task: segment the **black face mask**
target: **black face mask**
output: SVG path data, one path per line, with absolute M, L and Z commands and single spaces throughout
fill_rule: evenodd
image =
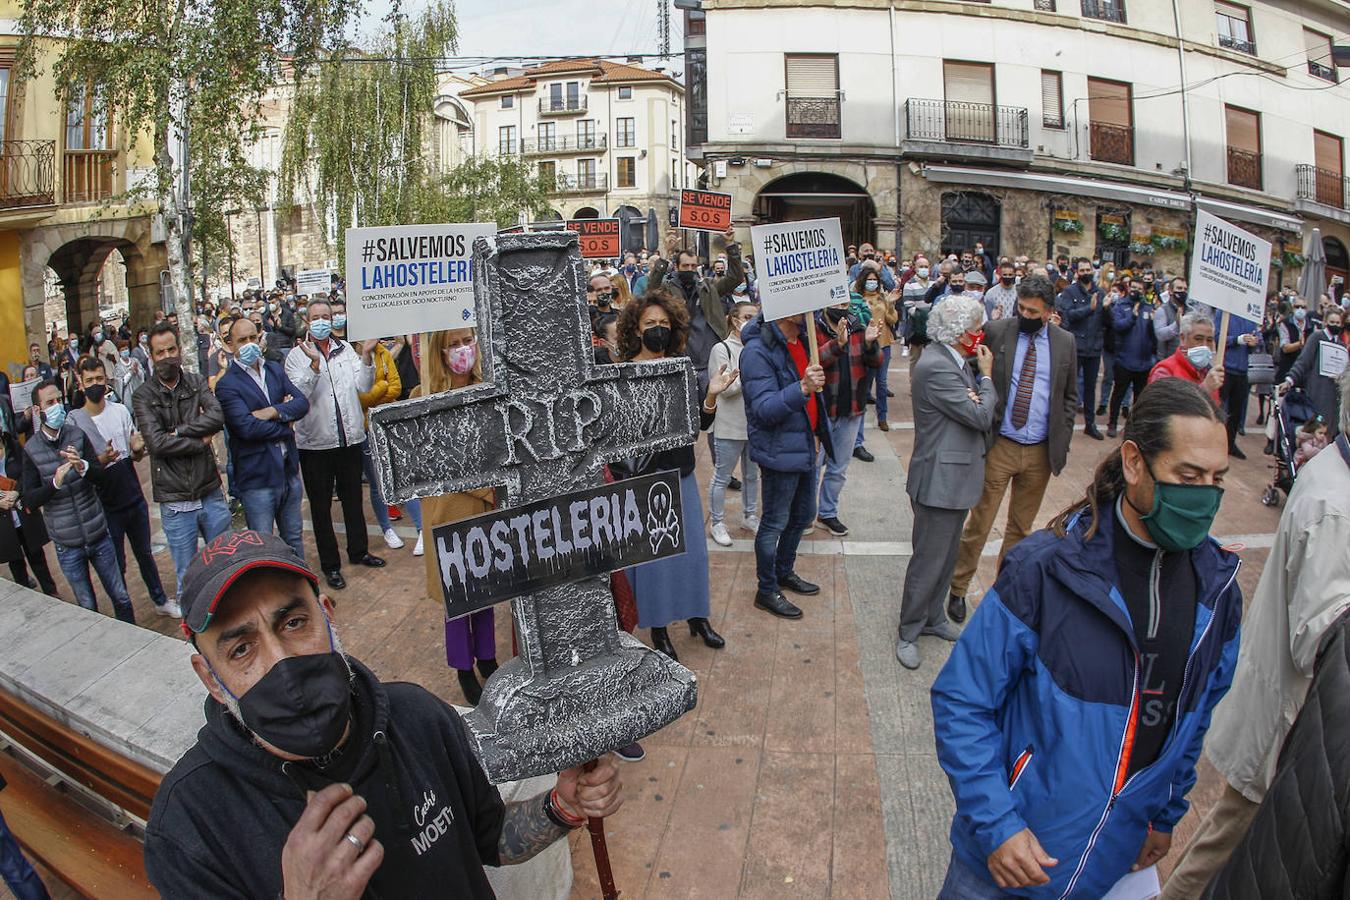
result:
M 86 399 L 94 404 L 100 403 L 105 397 L 107 390 L 107 385 L 103 384 L 93 384 L 83 389 L 84 394 Z
M 1012 286 L 1015 280 L 1015 276 L 1007 275 L 1009 276 L 1001 276 L 1000 281 L 1005 286 Z
M 1020 333 L 1029 334 L 1034 334 L 1041 330 L 1044 326 L 1046 320 L 1039 318 L 1031 318 L 1024 316 L 1019 312 L 1018 315 L 1018 325 Z
M 642 343 L 650 352 L 665 352 L 671 343 L 672 332 L 669 327 L 656 325 L 648 328 L 642 332 Z
M 1333 337 L 1339 337 L 1344 327 L 1340 325 L 1326 325 L 1326 332 Z
M 606 308 L 611 306 L 613 294 L 610 292 L 600 292 L 596 294 L 596 303 L 597 307 Z
M 238 700 L 240 717 L 247 728 L 276 748 L 307 759 L 323 756 L 336 748 L 350 722 L 351 698 L 350 675 L 346 662 L 337 651 L 290 657 L 280 660 Z
M 1140 302 L 1143 298 L 1143 291 L 1130 291 L 1130 297 L 1133 302 Z
M 846 317 L 849 311 L 843 309 L 827 308 L 825 311 L 828 319 L 830 323 L 835 324 Z
M 691 290 L 696 286 L 698 278 L 697 273 L 692 271 L 678 271 L 676 274 L 677 282 L 686 290 Z
M 1093 275 L 1089 273 L 1085 274 L 1082 274 L 1077 277 L 1080 284 L 1087 286 L 1091 284 L 1093 280 Z
M 175 356 L 155 361 L 154 370 L 156 378 L 165 383 L 176 383 L 182 371 L 180 358 Z

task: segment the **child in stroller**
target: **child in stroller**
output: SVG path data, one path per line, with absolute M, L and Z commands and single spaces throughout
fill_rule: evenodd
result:
M 1284 393 L 1276 392 L 1272 415 L 1275 425 L 1274 445 L 1272 454 L 1275 458 L 1275 477 L 1262 496 L 1262 504 L 1273 507 L 1279 504 L 1281 493 L 1289 494 L 1298 471 L 1311 455 L 1300 458 L 1300 440 L 1303 435 L 1302 429 L 1309 424 L 1316 424 L 1321 420 L 1301 389 L 1293 388 Z M 1325 447 L 1326 426 L 1322 422 L 1321 428 Z M 1310 433 L 1316 434 L 1316 428 Z

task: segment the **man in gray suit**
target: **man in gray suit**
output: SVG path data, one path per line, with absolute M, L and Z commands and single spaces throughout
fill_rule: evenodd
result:
M 986 435 L 993 425 L 998 400 L 991 378 L 994 356 L 982 343 L 983 303 L 954 295 L 935 307 L 928 318 L 928 333 L 932 345 L 915 366 L 911 387 L 915 426 L 915 445 L 908 469 L 907 488 L 913 512 L 913 554 L 906 573 L 896 657 L 905 668 L 917 669 L 920 661 L 916 642 L 920 634 L 928 634 L 955 642 L 960 632 L 946 617 L 944 606 L 966 515 L 980 498 L 984 478 Z M 978 371 L 971 371 L 972 357 Z

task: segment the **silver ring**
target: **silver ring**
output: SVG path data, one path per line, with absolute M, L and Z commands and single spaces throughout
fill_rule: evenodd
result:
M 362 853 L 365 847 L 365 843 L 358 837 L 354 834 L 349 832 L 344 835 L 344 839 L 352 844 L 357 850 L 358 856 Z

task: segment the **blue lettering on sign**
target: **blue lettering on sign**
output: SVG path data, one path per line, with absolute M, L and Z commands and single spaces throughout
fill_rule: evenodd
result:
M 361 288 L 366 291 L 393 288 L 405 288 L 465 283 L 473 281 L 473 261 L 466 259 L 452 260 L 430 260 L 376 265 L 363 267 L 361 273 Z
M 1203 244 L 1201 262 L 1224 272 L 1235 276 L 1256 285 L 1264 285 L 1266 280 L 1264 266 L 1258 263 L 1221 249 L 1213 244 Z
M 771 278 L 786 274 L 793 274 L 822 269 L 835 268 L 841 266 L 837 248 L 829 247 L 824 249 L 799 251 L 778 256 L 772 256 L 767 259 L 765 277 Z

